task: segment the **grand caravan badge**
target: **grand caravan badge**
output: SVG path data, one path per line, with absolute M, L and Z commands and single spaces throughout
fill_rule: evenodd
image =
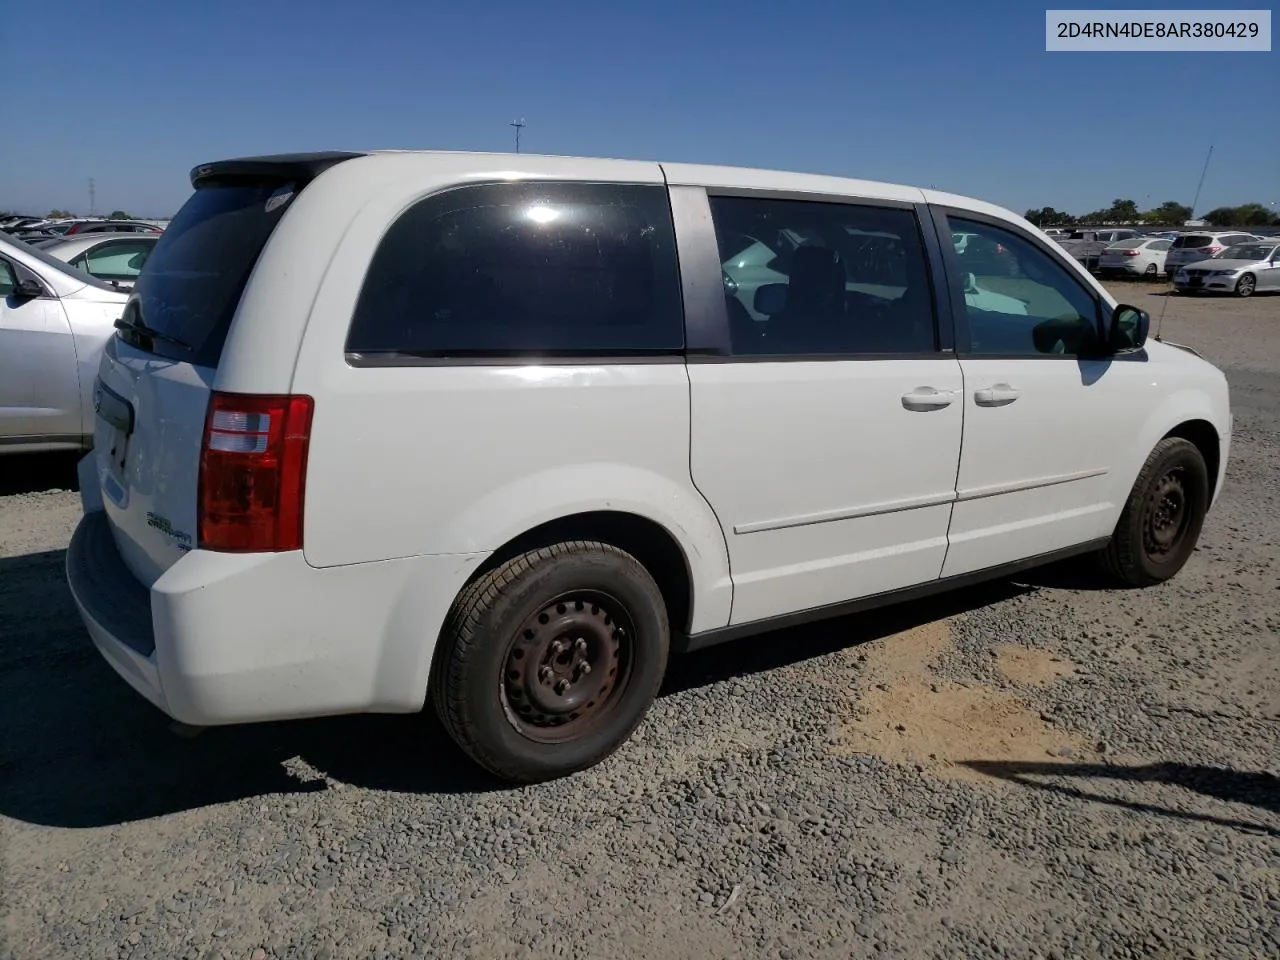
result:
M 153 512 L 147 512 L 147 525 L 160 531 L 175 541 L 177 546 L 185 552 L 192 550 L 192 539 L 190 535 L 174 528 L 168 519 Z

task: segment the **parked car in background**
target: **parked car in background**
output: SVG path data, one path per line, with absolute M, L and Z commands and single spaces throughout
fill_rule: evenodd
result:
M 1044 233 L 1054 239 L 1064 239 L 1070 236 L 1071 230 L 1067 228 L 1051 227 L 1043 228 Z
M 14 231 L 14 235 L 23 240 L 65 235 L 76 225 L 87 222 L 98 222 L 73 219 L 47 219 Z
M 62 239 L 62 235 L 48 231 L 36 230 L 27 230 L 13 236 L 13 238 L 29 245 L 39 245 L 50 241 Z
M 1151 236 L 1140 236 L 1117 241 L 1104 248 L 1098 261 L 1098 272 L 1104 276 L 1113 275 L 1139 276 L 1154 279 L 1159 277 L 1164 268 L 1164 260 L 1173 241 Z
M 112 335 L 127 300 L 126 293 L 40 250 L 0 235 L 0 454 L 82 449 L 91 446 L 94 420 L 93 388 L 103 348 Z
M 132 220 L 107 220 L 105 221 L 81 222 L 73 225 L 65 233 L 69 236 L 77 236 L 93 233 L 132 233 L 158 235 L 164 232 L 162 228 L 149 222 Z
M 99 366 L 95 447 L 78 472 L 84 512 L 66 553 L 66 581 L 90 637 L 110 666 L 162 712 L 195 726 L 362 712 L 417 713 L 429 702 L 467 755 L 505 780 L 541 781 L 593 766 L 626 741 L 650 709 L 672 655 L 793 624 L 959 587 L 1072 554 L 1094 554 L 1118 583 L 1143 587 L 1171 579 L 1190 557 L 1225 474 L 1232 428 L 1225 375 L 1192 352 L 1148 337 L 1150 316 L 1115 297 L 1023 218 L 989 203 L 916 187 L 765 170 L 598 159 L 433 152 L 333 153 L 207 162 L 191 171 L 193 190 L 142 273 Z M 755 243 L 773 280 L 755 287 L 756 321 L 723 278 Z
M 1166 258 L 1164 269 L 1167 276 L 1172 279 L 1181 267 L 1194 262 L 1214 257 L 1230 246 L 1252 242 L 1259 238 L 1240 231 L 1192 231 L 1179 233 L 1173 242 Z
M 12 217 L 0 223 L 0 230 L 9 233 L 14 233 L 20 230 L 32 227 L 41 223 L 46 222 L 46 218 L 36 217 L 23 217 Z
M 1073 230 L 1068 237 L 1059 241 L 1062 248 L 1088 270 L 1096 270 L 1102 251 L 1107 245 L 1122 240 L 1140 236 L 1137 230 L 1126 228 L 1110 228 L 1106 229 L 1091 229 Z
M 1175 288 L 1184 293 L 1228 293 L 1243 297 L 1251 296 L 1256 292 L 1280 292 L 1280 238 L 1265 238 L 1264 240 L 1231 246 L 1210 259 L 1194 262 L 1179 268 L 1174 277 Z
M 39 242 L 38 246 L 51 256 L 68 263 L 99 279 L 113 284 L 122 289 L 130 289 L 158 240 L 158 235 L 98 233 L 94 232 Z

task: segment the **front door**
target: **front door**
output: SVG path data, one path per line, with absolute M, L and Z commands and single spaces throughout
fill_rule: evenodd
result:
M 1101 334 L 1101 318 L 1108 309 L 1082 279 L 1032 237 L 983 219 L 950 214 L 945 220 L 954 236 L 965 235 L 964 251 L 952 250 L 947 261 L 957 322 L 957 345 L 964 382 L 964 428 L 957 491 L 943 576 L 952 576 L 1047 554 L 1110 535 L 1126 489 L 1115 474 L 1148 409 L 1141 396 L 1141 362 L 1135 358 L 1087 359 L 1082 356 Z
M 0 444 L 47 445 L 81 441 L 82 432 L 77 359 L 71 331 L 60 301 L 50 295 L 38 297 L 17 296 L 18 279 L 33 276 L 19 265 L 0 257 Z
M 701 303 L 685 295 L 690 326 L 703 327 L 711 315 L 728 330 L 729 348 L 718 357 L 690 355 L 692 478 L 719 518 L 727 542 L 734 588 L 731 623 L 738 624 L 850 600 L 937 579 L 944 557 L 961 437 L 961 370 L 954 355 L 940 351 L 921 229 L 913 208 L 864 202 L 821 202 L 743 195 L 706 197 L 702 190 L 673 190 L 678 225 L 699 221 L 684 208 L 696 204 L 709 211 L 716 251 L 695 263 L 687 258 L 689 236 L 682 238 L 681 259 L 687 282 L 711 292 Z

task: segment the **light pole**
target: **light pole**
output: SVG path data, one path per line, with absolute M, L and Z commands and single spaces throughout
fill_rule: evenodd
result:
M 518 154 L 520 151 L 520 138 L 521 130 L 526 124 L 523 118 L 517 121 L 511 121 L 509 125 L 515 128 L 515 149 Z

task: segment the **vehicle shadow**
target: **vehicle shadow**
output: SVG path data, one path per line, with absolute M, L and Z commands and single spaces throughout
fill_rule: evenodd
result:
M 214 728 L 189 735 L 137 695 L 102 660 L 85 633 L 63 580 L 64 550 L 0 559 L 0 730 L 0 815 L 29 823 L 70 828 L 88 828 L 129 822 L 259 796 L 327 790 L 332 782 L 392 792 L 433 793 L 483 792 L 509 788 L 472 765 L 447 735 L 430 709 L 417 716 L 366 715 Z M 1007 599 L 1029 588 L 999 581 L 926 601 L 783 630 L 672 659 L 663 696 L 746 674 L 774 669 Z
M 0 497 L 55 490 L 79 491 L 77 465 L 83 453 L 57 453 L 53 454 L 13 454 L 0 457 Z
M 660 695 L 669 695 L 745 675 L 771 670 L 860 645 L 917 627 L 988 606 L 1033 591 L 1031 587 L 1008 580 L 994 581 L 916 601 L 770 632 L 693 652 L 673 659 Z
M 1073 783 L 1061 782 L 1066 778 L 1119 781 L 1135 784 L 1163 784 L 1178 787 L 1213 799 L 1250 806 L 1269 813 L 1280 814 L 1280 777 L 1267 772 L 1246 772 L 1206 766 L 1169 762 L 1135 766 L 1102 763 L 970 761 L 962 764 L 985 775 L 1023 786 L 1077 799 L 1120 807 L 1137 812 L 1208 823 L 1280 836 L 1280 830 L 1260 823 L 1162 806 L 1155 803 L 1112 796 Z
M 1013 582 L 1032 588 L 1046 588 L 1085 591 L 1115 591 L 1127 589 L 1124 584 L 1108 577 L 1090 557 L 1074 557 L 1040 567 L 1029 569 L 1012 577 Z
M 441 793 L 490 789 L 499 786 L 466 760 L 429 711 L 417 716 L 368 715 L 206 729 L 195 736 L 175 736 L 174 725 L 121 680 L 94 649 L 73 606 L 64 578 L 65 550 L 0 559 L 0 739 L 0 815 L 27 822 L 62 827 L 94 827 L 132 821 L 263 795 L 326 790 L 325 776 L 376 789 Z

